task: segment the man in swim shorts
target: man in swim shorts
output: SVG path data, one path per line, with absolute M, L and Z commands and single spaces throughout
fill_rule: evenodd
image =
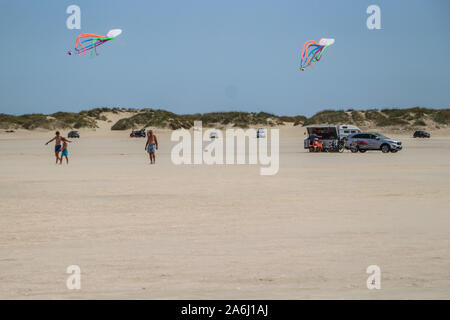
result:
M 149 153 L 150 163 L 150 164 L 154 164 L 156 160 L 155 157 L 155 152 L 158 148 L 158 142 L 156 137 L 151 130 L 148 131 L 146 146 L 145 144 L 145 150 Z
M 66 163 L 68 164 L 69 163 L 68 156 L 68 141 L 69 143 L 72 141 L 66 140 L 64 138 L 63 142 L 61 155 L 60 160 L 60 164 L 62 164 L 63 157 L 67 158 L 66 159 Z
M 58 162 L 59 159 L 60 161 L 59 153 L 60 153 L 62 148 L 61 143 L 63 141 L 68 141 L 68 140 L 61 136 L 59 131 L 56 131 L 55 135 L 56 136 L 44 144 L 46 145 L 54 140 L 55 140 L 55 149 L 56 165 Z

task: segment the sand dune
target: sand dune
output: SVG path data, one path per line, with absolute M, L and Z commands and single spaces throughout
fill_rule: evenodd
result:
M 450 183 L 450 135 L 443 135 L 427 140 L 415 140 L 403 135 L 404 150 L 396 154 L 373 152 L 362 154 L 311 154 L 303 150 L 303 127 L 286 127 L 281 129 L 280 170 L 276 176 L 260 176 L 259 165 L 174 166 L 170 160 L 170 131 L 156 130 L 160 143 L 156 166 L 149 166 L 143 139 L 130 139 L 127 132 L 110 132 L 107 123 L 96 131 L 81 131 L 82 138 L 70 144 L 70 165 L 54 166 L 53 145 L 43 146 L 52 133 L 19 131 L 12 134 L 0 133 L 0 298 L 51 298 L 74 299 L 86 298 L 211 299 L 226 298 L 243 299 L 352 298 L 375 299 L 406 298 L 450 299 Z M 67 290 L 65 269 L 70 265 L 80 265 L 82 290 Z M 374 264 L 380 266 L 382 274 L 381 290 L 368 290 L 366 268 Z

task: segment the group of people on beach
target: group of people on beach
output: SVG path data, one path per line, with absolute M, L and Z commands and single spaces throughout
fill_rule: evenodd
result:
M 68 154 L 68 145 L 71 141 L 67 140 L 66 138 L 61 136 L 59 131 L 56 131 L 55 136 L 54 138 L 53 138 L 44 144 L 47 145 L 51 142 L 55 140 L 55 148 L 54 148 L 56 160 L 56 164 L 58 164 L 58 160 L 61 165 L 64 156 L 66 160 L 67 165 L 69 163 Z M 61 151 L 61 156 L 59 155 L 60 153 Z
M 62 164 L 63 158 L 64 156 L 66 159 L 66 163 L 69 164 L 68 153 L 68 143 L 72 142 L 64 137 L 62 137 L 59 131 L 56 131 L 54 138 L 45 143 L 47 146 L 50 142 L 55 141 L 55 148 L 54 148 L 56 160 L 56 164 Z M 154 135 L 152 130 L 148 130 L 147 139 L 145 149 L 149 153 L 150 164 L 155 164 L 156 160 L 155 154 L 158 149 L 158 143 L 156 135 Z

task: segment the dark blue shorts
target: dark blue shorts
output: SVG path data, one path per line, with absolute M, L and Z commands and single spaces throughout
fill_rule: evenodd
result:
M 61 151 L 61 145 L 55 145 L 55 152 L 57 152 Z

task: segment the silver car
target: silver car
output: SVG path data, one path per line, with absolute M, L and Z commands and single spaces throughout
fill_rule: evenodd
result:
M 402 145 L 401 141 L 388 138 L 378 133 L 356 133 L 348 136 L 345 141 L 345 148 L 349 149 L 353 152 L 365 152 L 368 150 L 380 150 L 384 153 L 392 152 L 396 152 L 402 149 Z

